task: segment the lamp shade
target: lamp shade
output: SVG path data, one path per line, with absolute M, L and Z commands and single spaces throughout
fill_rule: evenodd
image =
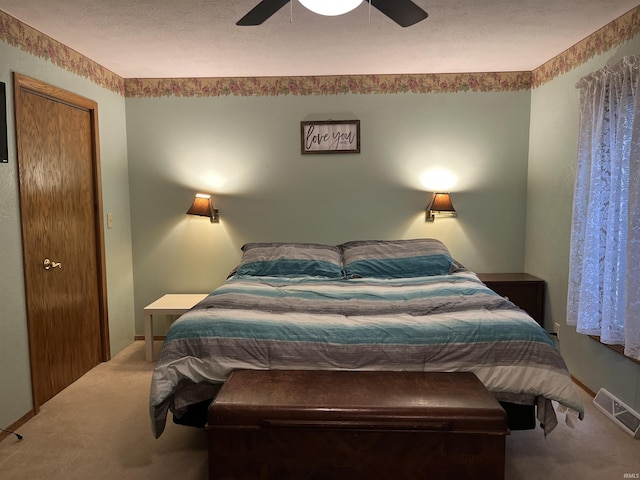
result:
M 309 10 L 315 13 L 326 16 L 336 16 L 348 13 L 358 7 L 362 2 L 362 0 L 298 0 L 302 5 Z
M 195 197 L 193 203 L 187 212 L 187 214 L 203 216 L 210 217 L 212 216 L 211 195 L 198 193 Z
M 452 204 L 451 199 L 449 193 L 435 193 L 430 209 L 431 211 L 442 212 L 448 212 L 455 213 L 455 210 Z
M 449 193 L 434 193 L 432 201 L 426 212 L 426 222 L 433 222 L 436 216 L 457 217 L 457 213 L 452 204 Z

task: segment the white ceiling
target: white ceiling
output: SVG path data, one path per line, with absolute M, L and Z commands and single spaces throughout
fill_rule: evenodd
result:
M 402 28 L 365 2 L 352 12 L 340 17 L 324 17 L 311 13 L 294 0 L 259 27 L 239 27 L 234 24 L 260 1 L 258 0 L 0 0 L 1 10 L 81 53 L 124 78 L 214 77 L 483 72 L 532 70 L 638 5 L 638 0 L 413 0 L 429 14 L 429 18 L 411 27 Z

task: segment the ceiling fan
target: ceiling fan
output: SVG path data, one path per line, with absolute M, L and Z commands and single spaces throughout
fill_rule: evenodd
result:
M 427 18 L 428 14 L 411 0 L 365 0 L 370 2 L 371 5 L 387 16 L 401 26 L 406 27 L 413 25 Z M 249 12 L 235 24 L 239 26 L 253 26 L 260 25 L 273 15 L 291 0 L 262 0 Z

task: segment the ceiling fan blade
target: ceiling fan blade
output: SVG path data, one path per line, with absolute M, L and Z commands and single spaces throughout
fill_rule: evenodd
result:
M 411 0 L 371 0 L 371 5 L 373 6 L 386 15 L 391 19 L 403 27 L 411 26 L 427 18 L 428 14 Z
M 291 0 L 263 0 L 258 4 L 235 24 L 239 26 L 253 26 L 260 25 L 274 14 Z

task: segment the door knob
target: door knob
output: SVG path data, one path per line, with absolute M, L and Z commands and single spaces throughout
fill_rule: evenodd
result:
M 53 261 L 49 260 L 51 259 L 46 258 L 43 262 L 43 266 L 45 270 L 49 270 L 52 268 L 60 268 L 62 267 L 61 263 Z

